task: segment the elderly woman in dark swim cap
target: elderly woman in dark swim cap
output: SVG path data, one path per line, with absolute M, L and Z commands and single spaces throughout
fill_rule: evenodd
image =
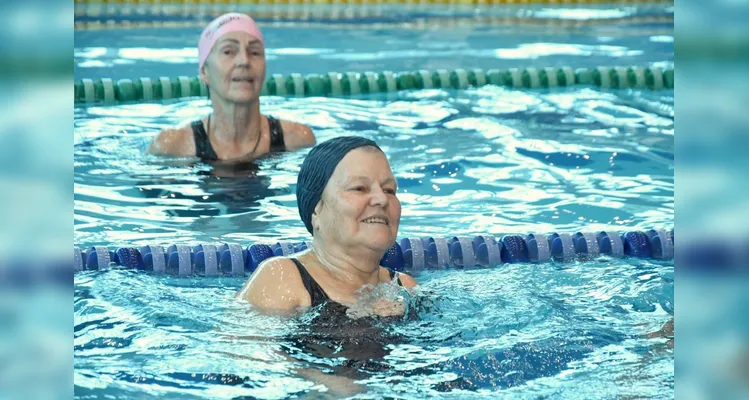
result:
M 297 200 L 300 216 L 307 229 L 313 236 L 312 248 L 292 258 L 282 257 L 271 258 L 262 263 L 237 295 L 260 309 L 271 311 L 288 311 L 330 303 L 346 309 L 358 301 L 357 292 L 364 286 L 390 282 L 408 288 L 416 286 L 416 281 L 408 275 L 394 272 L 379 265 L 382 256 L 396 240 L 401 213 L 401 206 L 396 194 L 397 184 L 385 155 L 375 142 L 364 138 L 348 136 L 331 139 L 313 148 L 302 165 L 297 181 Z M 373 312 L 382 316 L 403 314 L 402 308 L 392 304 L 373 307 Z
M 213 112 L 206 117 L 193 122 L 188 126 L 162 131 L 152 142 L 149 148 L 150 153 L 197 157 L 207 162 L 255 159 L 271 152 L 292 150 L 315 145 L 314 133 L 306 125 L 262 115 L 259 106 L 259 97 L 266 73 L 266 66 L 264 38 L 254 21 L 246 14 L 230 13 L 216 18 L 204 29 L 199 41 L 199 78 L 208 86 Z

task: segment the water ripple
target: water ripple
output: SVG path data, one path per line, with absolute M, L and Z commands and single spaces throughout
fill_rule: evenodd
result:
M 357 134 L 375 139 L 386 151 L 399 182 L 403 209 L 402 234 L 502 233 L 546 229 L 564 230 L 671 225 L 673 218 L 673 117 L 652 111 L 653 102 L 672 108 L 673 97 L 627 92 L 620 96 L 583 89 L 569 89 L 550 92 L 519 92 L 495 87 L 464 91 L 459 100 L 452 91 L 416 92 L 362 99 L 332 99 L 325 103 L 312 99 L 269 98 L 263 106 L 267 113 L 310 123 L 321 141 L 344 134 Z M 306 151 L 265 158 L 240 174 L 251 179 L 225 178 L 196 160 L 163 159 L 143 154 L 156 129 L 182 123 L 207 111 L 203 100 L 145 107 L 128 106 L 78 110 L 76 119 L 75 188 L 76 242 L 103 245 L 124 240 L 138 244 L 157 238 L 162 241 L 209 240 L 252 240 L 258 237 L 302 237 L 306 233 L 297 218 L 293 196 L 297 173 Z M 640 107 L 645 100 L 652 108 Z M 261 230 L 262 234 L 240 233 Z
M 257 314 L 234 297 L 243 281 L 235 278 L 175 278 L 118 270 L 76 274 L 75 345 L 76 394 L 95 393 L 142 393 L 213 398 L 249 397 L 278 398 L 312 390 L 314 383 L 295 372 L 299 365 L 356 376 L 381 396 L 398 395 L 412 398 L 519 388 L 540 395 L 572 387 L 584 377 L 607 392 L 606 379 L 627 382 L 640 378 L 642 384 L 628 388 L 626 392 L 649 397 L 664 390 L 657 387 L 672 374 L 673 356 L 658 350 L 658 342 L 643 337 L 657 328 L 671 311 L 660 305 L 673 303 L 673 266 L 634 260 L 599 259 L 560 266 L 515 264 L 486 269 L 424 271 L 416 276 L 421 285 L 412 305 L 418 317 L 379 325 L 380 333 L 350 328 L 331 332 L 342 339 L 337 346 L 325 351 L 325 340 L 310 348 L 308 342 L 315 336 L 305 315 L 291 320 Z M 373 352 L 365 362 L 348 363 L 341 357 L 352 352 Z M 382 350 L 372 348 L 366 337 L 384 339 Z

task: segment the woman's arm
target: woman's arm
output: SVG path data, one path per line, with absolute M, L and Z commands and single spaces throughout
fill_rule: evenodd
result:
M 414 278 L 407 274 L 403 273 L 398 273 L 398 277 L 402 285 L 406 288 L 410 289 L 418 285 Z
M 286 148 L 291 151 L 313 146 L 316 144 L 316 139 L 314 134 L 310 127 L 306 125 L 289 121 L 282 121 L 282 128 L 284 132 L 284 140 Z
M 240 290 L 236 297 L 246 300 L 259 311 L 273 314 L 290 315 L 298 311 L 300 307 L 309 306 L 310 300 L 295 264 L 289 258 L 275 257 L 264 261 Z M 334 374 L 326 374 L 316 369 L 297 366 L 293 368 L 297 376 L 320 385 L 324 385 L 329 392 L 323 394 L 317 391 L 308 394 L 304 398 L 311 398 L 320 399 L 348 397 L 364 391 L 365 387 L 358 384 L 350 378 Z M 281 356 L 286 362 L 293 363 L 304 362 L 296 359 L 282 350 L 277 350 L 276 354 Z
M 290 259 L 279 257 L 273 257 L 261 263 L 236 296 L 247 301 L 256 309 L 266 312 L 286 314 L 294 311 L 301 306 L 310 306 L 304 302 L 305 289 L 298 271 L 294 263 Z
M 283 360 L 273 361 L 261 360 L 264 362 L 275 363 L 292 364 L 289 370 L 296 374 L 297 377 L 304 379 L 318 385 L 326 386 L 327 392 L 323 393 L 315 389 L 300 398 L 305 399 L 305 398 L 316 399 L 334 399 L 352 396 L 366 391 L 366 387 L 349 377 L 336 374 L 325 373 L 317 369 L 301 366 L 309 362 L 296 359 L 281 349 L 272 350 L 275 355 Z M 254 357 L 227 352 L 219 351 L 218 353 L 225 357 L 257 361 L 261 361 Z M 247 340 L 258 341 L 266 338 L 258 337 L 249 338 L 243 337 L 229 336 L 233 340 Z
M 166 129 L 161 131 L 153 140 L 148 148 L 147 152 L 153 154 L 165 154 L 177 156 L 194 156 L 196 152 L 194 140 L 192 138 L 192 129 L 187 127 L 176 129 Z

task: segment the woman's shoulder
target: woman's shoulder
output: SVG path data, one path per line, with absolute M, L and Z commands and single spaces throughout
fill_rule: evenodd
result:
M 407 274 L 403 273 L 397 273 L 399 279 L 402 285 L 407 288 L 412 288 L 418 285 L 418 284 L 414 278 Z
M 405 273 L 400 272 L 396 272 L 388 268 L 384 267 L 380 267 L 381 269 L 386 271 L 389 275 L 397 277 L 401 284 L 403 286 L 407 288 L 412 288 L 418 285 L 414 278 L 409 275 Z
M 253 273 L 248 281 L 251 284 L 264 284 L 275 283 L 275 281 L 279 281 L 279 283 L 294 283 L 294 277 L 299 275 L 299 272 L 295 262 L 291 258 L 287 257 L 278 256 L 276 257 L 271 257 L 261 262 Z
M 176 128 L 170 128 L 160 131 L 152 141 L 147 152 L 154 154 L 166 154 L 180 156 L 194 156 L 196 152 L 193 130 L 191 124 L 187 124 Z
M 257 269 L 253 272 L 253 276 L 257 274 L 261 274 L 265 275 L 268 274 L 273 275 L 281 273 L 287 274 L 298 271 L 296 264 L 291 257 L 279 256 L 275 256 L 266 259 L 258 265 Z
M 306 293 L 298 268 L 292 259 L 287 257 L 272 257 L 262 262 L 252 274 L 238 294 L 238 297 L 248 301 L 256 307 L 267 310 L 291 310 L 304 305 L 304 293 Z
M 307 125 L 292 121 L 279 119 L 283 133 L 285 146 L 289 150 L 294 150 L 302 148 L 314 146 L 316 143 L 316 138 L 311 128 Z M 268 118 L 274 118 L 269 116 Z

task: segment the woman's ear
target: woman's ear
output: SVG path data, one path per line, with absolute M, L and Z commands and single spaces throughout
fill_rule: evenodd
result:
M 315 208 L 311 216 L 311 222 L 313 229 L 313 231 L 317 229 L 319 229 L 319 221 L 318 214 L 319 216 L 321 209 L 322 211 L 323 202 L 324 201 L 320 200 L 315 207 Z
M 207 85 L 208 84 L 208 80 L 206 72 L 206 70 L 207 60 L 200 69 L 199 72 L 199 77 L 202 82 Z
M 313 213 L 311 217 L 311 223 L 314 233 L 314 231 L 319 229 L 319 226 L 316 214 Z

